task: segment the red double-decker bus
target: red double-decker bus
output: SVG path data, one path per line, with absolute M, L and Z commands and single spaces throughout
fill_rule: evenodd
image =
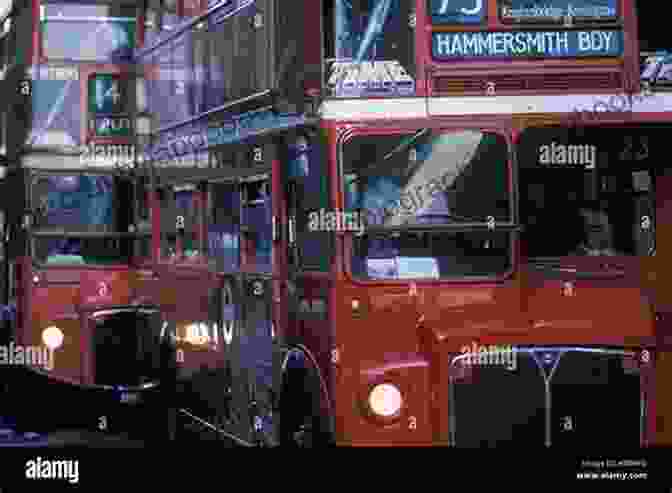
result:
M 632 112 L 605 123 L 577 126 L 567 121 L 572 109 L 600 98 L 568 96 L 492 98 L 476 118 L 463 116 L 450 99 L 404 101 L 403 111 L 394 110 L 397 102 L 380 101 L 373 107 L 336 101 L 325 103 L 322 124 L 327 130 L 328 165 L 311 165 L 310 173 L 321 173 L 330 180 L 329 209 L 301 204 L 314 188 L 304 178 L 288 215 L 300 228 L 295 238 L 334 234 L 330 268 L 319 274 L 299 269 L 290 279 L 293 306 L 286 336 L 298 345 L 289 354 L 310 369 L 314 402 L 305 399 L 303 416 L 342 444 L 450 444 L 458 446 L 489 446 L 516 443 L 577 446 L 590 443 L 649 444 L 665 438 L 657 434 L 654 368 L 658 329 L 650 275 L 655 272 L 649 257 L 655 252 L 656 198 L 665 192 L 660 188 L 668 97 L 658 94 Z M 297 240 L 298 259 L 324 258 L 324 251 Z M 616 416 L 622 432 L 617 438 L 606 415 Z
M 439 2 L 379 2 L 372 5 L 326 2 L 323 11 L 328 62 L 324 99 L 313 120 L 284 114 L 257 94 L 161 129 L 155 152 L 163 206 L 151 216 L 160 223 L 162 286 L 176 300 L 172 319 L 210 348 L 198 355 L 197 343 L 182 341 L 183 361 L 204 361 L 189 395 L 194 396 L 183 410 L 203 417 L 216 432 L 231 428 L 250 439 L 258 418 L 280 415 L 278 440 L 282 445 L 426 445 L 487 446 L 515 443 L 576 446 L 594 443 L 636 446 L 665 441 L 655 417 L 662 413 L 654 364 L 660 349 L 651 279 L 656 226 L 656 206 L 668 97 L 639 93 L 637 48 L 633 4 L 615 1 L 602 9 L 584 5 L 580 16 L 563 3 L 566 15 L 529 15 L 513 4 L 454 5 L 454 12 Z M 232 416 L 212 388 L 242 387 L 234 409 L 256 401 L 270 347 L 279 366 L 263 412 Z M 197 168 L 202 159 L 217 170 L 175 170 L 191 160 Z M 151 65 L 170 59 L 158 43 Z M 219 21 L 192 27 L 219 33 Z M 247 305 L 270 293 L 251 317 Z M 216 340 L 229 341 L 224 357 L 214 349 Z M 497 62 L 495 55 L 519 57 L 514 65 Z M 250 12 L 250 26 L 264 26 L 263 19 Z M 239 61 L 247 42 L 228 55 Z M 221 88 L 238 90 L 234 75 Z M 168 36 L 179 53 L 179 36 Z M 504 20 L 497 7 L 508 9 Z
M 514 1 L 385 1 L 375 2 L 320 2 L 320 24 L 305 22 L 304 42 L 284 45 L 269 26 L 302 24 L 266 1 L 266 10 L 246 1 L 191 6 L 195 19 L 185 19 L 185 2 L 156 14 L 150 5 L 140 18 L 146 41 L 136 60 L 144 68 L 149 110 L 158 120 L 148 149 L 149 165 L 133 171 L 135 181 L 97 179 L 124 159 L 121 152 L 90 147 L 89 156 L 101 156 L 98 170 L 67 163 L 64 150 L 48 155 L 58 174 L 32 154 L 9 153 L 21 165 L 7 170 L 6 189 L 26 190 L 19 209 L 6 205 L 10 249 L 7 262 L 17 274 L 18 320 L 13 329 L 23 345 L 60 342 L 61 354 L 73 355 L 53 373 L 76 374 L 75 389 L 101 390 L 105 403 L 143 399 L 140 386 L 162 382 L 160 374 L 175 372 L 178 390 L 159 402 L 195 427 L 244 445 L 446 445 L 470 447 L 525 443 L 575 447 L 594 443 L 637 446 L 668 442 L 669 431 L 660 425 L 669 413 L 660 386 L 666 371 L 664 269 L 655 242 L 664 241 L 667 182 L 662 155 L 671 99 L 663 91 L 639 92 L 639 61 L 633 1 L 560 2 L 552 9 L 535 9 Z M 79 83 L 93 119 L 78 123 L 85 145 L 122 145 L 127 125 L 112 71 L 95 76 Z M 277 104 L 277 90 L 292 72 L 299 73 L 301 97 L 323 90 L 318 111 L 288 111 Z M 142 346 L 137 339 L 148 339 L 149 355 L 127 359 L 140 362 L 126 377 L 107 366 Z M 73 200 L 92 214 L 53 229 L 49 210 L 73 210 Z M 315 87 L 307 66 L 328 59 L 323 87 Z M 114 189 L 112 205 L 103 206 L 89 189 Z M 53 238 L 78 240 L 79 246 L 63 244 L 52 254 L 46 245 Z M 178 368 L 159 361 L 161 343 Z M 8 150 L 26 142 L 22 134 L 8 139 Z M 114 351 L 114 339 L 120 332 L 129 335 Z M 100 349 L 93 354 L 88 348 L 100 333 Z M 122 195 L 134 203 L 133 214 L 122 203 Z M 99 266 L 113 250 L 114 265 Z M 117 50 L 124 35 L 112 35 Z M 104 422 L 115 423 L 108 408 Z
M 16 1 L 4 23 L 2 91 L 12 97 L 3 98 L 2 125 L 5 156 L 2 199 L 5 251 L 3 266 L 5 321 L 2 336 L 3 359 L 3 431 L 3 439 L 22 440 L 22 432 L 48 432 L 69 427 L 121 434 L 134 429 L 144 438 L 153 427 L 164 433 L 171 427 L 156 412 L 165 405 L 149 409 L 146 404 L 159 401 L 158 384 L 175 362 L 160 306 L 142 304 L 136 293 L 137 273 L 151 261 L 149 229 L 143 227 L 144 198 L 126 171 L 135 167 L 135 76 L 133 60 L 137 14 L 134 2 L 111 3 Z M 148 412 L 144 421 L 138 412 L 144 405 Z
M 662 91 L 640 93 L 636 20 L 633 2 L 557 3 L 551 13 L 514 2 L 417 2 L 410 23 L 416 28 L 415 97 L 384 94 L 385 80 L 373 80 L 356 55 L 337 45 L 335 57 L 352 57 L 336 67 L 329 99 L 322 104 L 316 140 L 329 158 L 312 160 L 303 176 L 287 177 L 286 213 L 288 228 L 287 314 L 280 325 L 286 352 L 281 372 L 281 437 L 304 444 L 332 442 L 344 445 L 443 445 L 481 447 L 515 444 L 578 447 L 590 444 L 644 446 L 670 440 L 660 423 L 668 413 L 661 385 L 666 372 L 662 338 L 660 288 L 656 291 L 656 233 L 665 194 L 664 136 L 669 128 L 669 97 Z M 335 16 L 364 16 L 362 40 L 367 40 L 367 21 L 381 11 L 353 8 L 336 1 Z M 319 182 L 330 191 L 316 196 Z

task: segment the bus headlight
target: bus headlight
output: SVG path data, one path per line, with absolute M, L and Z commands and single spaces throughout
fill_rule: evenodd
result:
M 371 391 L 369 395 L 368 402 L 370 408 L 373 413 L 379 416 L 388 418 L 393 416 L 398 413 L 401 409 L 403 401 L 400 390 L 395 386 L 388 383 L 376 385 Z
M 58 327 L 54 326 L 50 326 L 45 329 L 42 334 L 42 339 L 44 343 L 49 349 L 54 350 L 58 349 L 63 344 L 64 336 L 63 332 Z

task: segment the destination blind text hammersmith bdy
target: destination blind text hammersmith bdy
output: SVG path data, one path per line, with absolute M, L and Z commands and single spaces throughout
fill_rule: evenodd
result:
M 606 55 L 617 56 L 622 52 L 621 32 L 613 31 L 566 31 L 562 32 L 480 32 L 434 33 L 433 42 L 433 56 L 439 59 L 446 58 L 480 56 L 548 56 L 561 57 L 595 55 Z

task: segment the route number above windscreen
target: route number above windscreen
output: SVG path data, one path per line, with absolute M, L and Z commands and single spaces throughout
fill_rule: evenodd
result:
M 429 0 L 429 5 L 432 24 L 479 24 L 484 21 L 487 6 L 485 0 Z

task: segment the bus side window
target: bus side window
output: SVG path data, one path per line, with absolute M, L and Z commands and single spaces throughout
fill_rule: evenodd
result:
M 270 271 L 271 267 L 272 240 L 271 219 L 272 210 L 271 205 L 270 184 L 269 179 L 241 183 L 242 216 L 241 223 L 245 229 L 245 237 L 250 243 L 251 262 L 260 270 Z

